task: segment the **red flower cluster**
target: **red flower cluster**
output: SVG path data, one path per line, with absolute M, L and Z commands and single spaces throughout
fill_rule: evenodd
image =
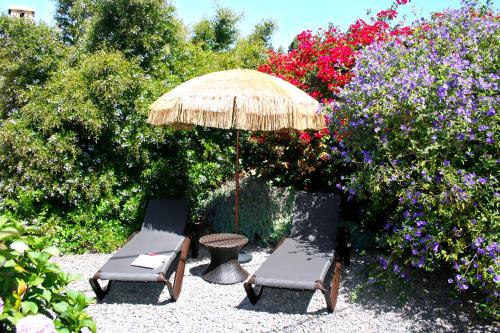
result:
M 299 133 L 299 140 L 304 144 L 309 144 L 311 142 L 312 138 L 307 132 L 303 131 Z
M 332 101 L 341 88 L 350 82 L 354 75 L 351 71 L 355 64 L 357 54 L 366 46 L 378 41 L 383 41 L 393 36 L 407 35 L 412 33 L 412 29 L 408 27 L 391 28 L 388 22 L 397 16 L 396 10 L 399 5 L 408 3 L 410 0 L 399 0 L 388 9 L 381 11 L 369 23 L 360 19 L 353 23 L 345 33 L 332 26 L 325 30 L 321 29 L 315 34 L 308 30 L 304 31 L 298 35 L 287 53 L 269 51 L 267 63 L 259 67 L 259 71 L 279 77 L 295 85 L 306 92 L 314 98 L 326 104 Z M 287 145 L 287 155 L 277 154 L 276 160 L 282 159 L 282 165 L 287 169 L 291 166 L 285 173 L 293 177 L 305 179 L 318 170 L 318 165 L 331 159 L 325 140 L 329 138 L 336 140 L 342 140 L 342 136 L 337 132 L 330 133 L 327 128 L 315 133 L 300 131 L 297 137 L 293 135 L 283 141 L 283 136 L 279 133 L 266 134 L 266 145 L 272 153 L 274 147 Z M 270 157 L 265 154 L 265 160 Z
M 396 1 L 398 5 L 402 5 L 406 4 L 410 2 L 410 0 L 398 0 Z
M 383 10 L 378 13 L 377 14 L 377 18 L 382 20 L 383 19 L 388 19 L 390 20 L 396 18 L 398 13 L 394 10 L 393 9 L 389 9 L 387 10 Z
M 287 53 L 281 53 L 269 50 L 269 59 L 267 63 L 259 67 L 260 71 L 277 76 L 295 85 L 308 93 L 313 97 L 323 102 L 329 102 L 340 89 L 349 82 L 353 76 L 351 70 L 355 63 L 356 54 L 361 48 L 374 42 L 384 40 L 389 36 L 410 34 L 412 30 L 408 27 L 392 29 L 387 22 L 397 17 L 396 4 L 389 9 L 379 12 L 372 23 L 368 23 L 360 19 L 350 26 L 347 33 L 339 32 L 335 27 L 331 27 L 327 30 L 320 29 L 315 35 L 309 29 L 297 35 L 293 48 Z M 404 4 L 410 1 L 399 0 L 397 4 Z

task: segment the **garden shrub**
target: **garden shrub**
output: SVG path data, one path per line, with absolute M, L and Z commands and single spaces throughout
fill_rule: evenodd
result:
M 54 242 L 64 252 L 111 251 L 122 244 L 133 231 L 139 228 L 147 201 L 154 197 L 184 197 L 191 201 L 197 212 L 197 205 L 233 171 L 234 135 L 229 131 L 199 128 L 186 133 L 147 124 L 148 106 L 166 91 L 193 77 L 214 71 L 242 67 L 256 68 L 266 57 L 266 44 L 273 29 L 269 22 L 257 25 L 253 33 L 243 38 L 236 38 L 234 45 L 222 51 L 204 50 L 193 42 L 186 27 L 176 18 L 174 6 L 161 0 L 133 1 L 86 0 L 74 1 L 60 0 L 56 2 L 57 14 L 56 19 L 60 31 L 32 21 L 0 16 L 0 184 L 0 214 L 7 212 L 53 238 Z
M 0 15 L 0 58 L 0 119 L 6 118 L 11 113 L 18 111 L 20 107 L 26 103 L 26 98 L 25 94 L 31 86 L 43 84 L 50 76 L 51 72 L 57 69 L 60 61 L 65 56 L 66 50 L 60 39 L 57 31 L 42 23 L 38 25 L 31 20 L 16 20 L 4 15 Z
M 275 187 L 254 176 L 249 176 L 241 180 L 239 196 L 239 217 L 240 233 L 248 237 L 250 241 L 257 240 L 266 245 L 271 245 L 276 243 L 291 230 L 292 213 L 295 195 L 295 191 L 289 188 Z M 228 181 L 212 193 L 203 204 L 206 217 L 214 231 L 221 232 L 234 232 L 234 218 L 235 196 L 234 198 L 235 185 L 234 181 Z
M 383 213 L 387 218 L 382 239 L 387 249 L 387 255 L 380 258 L 381 268 L 406 279 L 413 268 L 431 271 L 445 264 L 451 271 L 448 282 L 461 291 L 473 289 L 484 293 L 483 307 L 491 313 L 498 311 L 500 284 L 499 244 L 500 240 L 499 140 L 500 120 L 497 109 L 500 101 L 498 92 L 499 86 L 500 23 L 497 14 L 474 3 L 466 3 L 463 8 L 434 15 L 430 21 L 417 22 L 414 34 L 398 40 L 372 44 L 361 53 L 353 70 L 354 78 L 342 91 L 331 113 L 335 130 L 339 130 L 344 139 L 332 149 L 334 154 L 356 168 L 336 186 L 352 197 L 369 202 L 367 220 L 372 223 L 374 217 Z
M 368 45 L 385 40 L 393 36 L 403 36 L 412 33 L 412 29 L 400 24 L 390 24 L 396 19 L 398 7 L 410 1 L 397 1 L 389 9 L 381 11 L 368 22 L 361 19 L 357 20 L 344 32 L 332 25 L 325 29 L 320 29 L 315 33 L 309 30 L 304 31 L 297 35 L 288 52 L 269 51 L 268 61 L 259 67 L 259 71 L 279 77 L 295 85 L 323 103 L 328 103 L 334 100 L 337 94 L 353 77 L 351 70 L 355 63 L 357 54 Z M 324 180 L 339 176 L 345 168 L 332 157 L 329 148 L 338 138 L 337 128 L 330 130 L 326 128 L 321 131 L 303 131 L 287 133 L 257 133 L 252 139 L 253 144 L 249 152 L 243 155 L 245 164 L 256 169 L 258 173 L 282 186 L 293 186 L 299 189 L 319 191 L 333 188 Z
M 82 294 L 74 291 L 67 290 L 67 285 L 77 278 L 63 272 L 56 264 L 50 262 L 50 258 L 57 253 L 57 249 L 47 245 L 47 240 L 34 234 L 32 229 L 26 228 L 20 223 L 5 216 L 0 216 L 0 331 L 5 332 L 22 332 L 56 332 L 80 332 L 84 327 L 95 333 L 96 329 L 95 323 L 84 310 L 92 301 Z

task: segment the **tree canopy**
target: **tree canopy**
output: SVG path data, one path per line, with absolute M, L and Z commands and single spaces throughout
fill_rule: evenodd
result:
M 226 8 L 217 7 L 210 27 L 213 38 L 209 48 L 195 38 L 177 17 L 174 6 L 162 0 L 58 0 L 56 4 L 56 27 L 7 16 L 0 16 L 0 199 L 0 211 L 31 223 L 49 235 L 53 235 L 63 249 L 71 251 L 96 250 L 110 250 L 121 244 L 136 226 L 146 201 L 151 197 L 187 197 L 194 203 L 193 217 L 196 217 L 196 204 L 232 172 L 232 133 L 213 129 L 198 129 L 188 132 L 176 131 L 147 124 L 148 106 L 162 94 L 184 81 L 209 72 L 233 68 L 256 68 L 265 61 L 270 29 L 261 29 L 249 36 L 239 37 L 238 22 L 241 16 Z

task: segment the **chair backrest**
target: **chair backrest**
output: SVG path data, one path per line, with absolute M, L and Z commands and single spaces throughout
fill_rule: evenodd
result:
M 292 238 L 307 242 L 311 244 L 326 250 L 334 249 L 336 245 L 337 239 L 338 217 L 340 202 L 339 196 L 329 193 L 317 193 L 299 192 L 296 196 L 293 214 L 293 224 L 290 236 Z
M 175 199 L 171 200 L 165 199 L 151 199 L 149 202 L 147 207 L 143 225 L 141 229 L 143 231 L 163 231 L 183 235 L 185 231 L 188 216 L 189 204 L 186 200 L 180 199 Z

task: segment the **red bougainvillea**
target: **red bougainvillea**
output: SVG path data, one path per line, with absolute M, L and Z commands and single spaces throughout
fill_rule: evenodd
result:
M 396 18 L 398 6 L 406 4 L 410 0 L 399 0 L 388 9 L 379 12 L 369 22 L 359 19 L 352 24 L 345 33 L 332 26 L 325 30 L 321 28 L 317 33 L 307 30 L 297 35 L 295 40 L 288 52 L 283 53 L 270 50 L 268 54 L 268 61 L 259 67 L 259 71 L 279 77 L 295 85 L 308 93 L 312 97 L 325 104 L 331 102 L 342 87 L 349 83 L 353 76 L 351 69 L 355 66 L 356 57 L 363 47 L 378 41 L 383 41 L 391 36 L 406 35 L 413 33 L 410 27 L 390 26 L 390 21 Z M 261 169 L 261 173 L 269 175 L 278 174 L 280 170 L 262 170 L 262 164 L 271 168 L 279 168 L 284 165 L 283 174 L 289 174 L 294 183 L 300 182 L 308 184 L 313 173 L 321 169 L 322 164 L 329 160 L 326 143 L 331 139 L 340 139 L 337 133 L 330 134 L 327 129 L 315 133 L 301 132 L 289 135 L 285 142 L 282 133 L 275 133 L 252 135 L 248 141 L 254 145 L 254 154 L 250 154 L 252 161 L 248 166 Z M 296 165 L 297 174 L 291 174 L 291 165 Z M 268 161 L 276 159 L 276 163 L 260 163 L 259 161 Z M 282 148 L 286 145 L 285 154 Z M 276 151 L 273 157 L 272 151 Z
M 356 56 L 361 48 L 376 41 L 384 41 L 388 36 L 412 34 L 412 30 L 408 27 L 400 27 L 391 28 L 388 22 L 397 17 L 397 7 L 401 4 L 405 4 L 410 1 L 398 0 L 390 9 L 379 11 L 370 23 L 360 19 L 350 26 L 346 33 L 340 32 L 336 27 L 330 27 L 326 30 L 321 29 L 314 35 L 309 29 L 297 35 L 292 49 L 286 53 L 269 51 L 269 61 L 258 68 L 260 71 L 277 76 L 295 85 L 308 93 L 313 97 L 323 102 L 329 102 L 339 90 L 352 79 L 351 69 L 354 65 Z

